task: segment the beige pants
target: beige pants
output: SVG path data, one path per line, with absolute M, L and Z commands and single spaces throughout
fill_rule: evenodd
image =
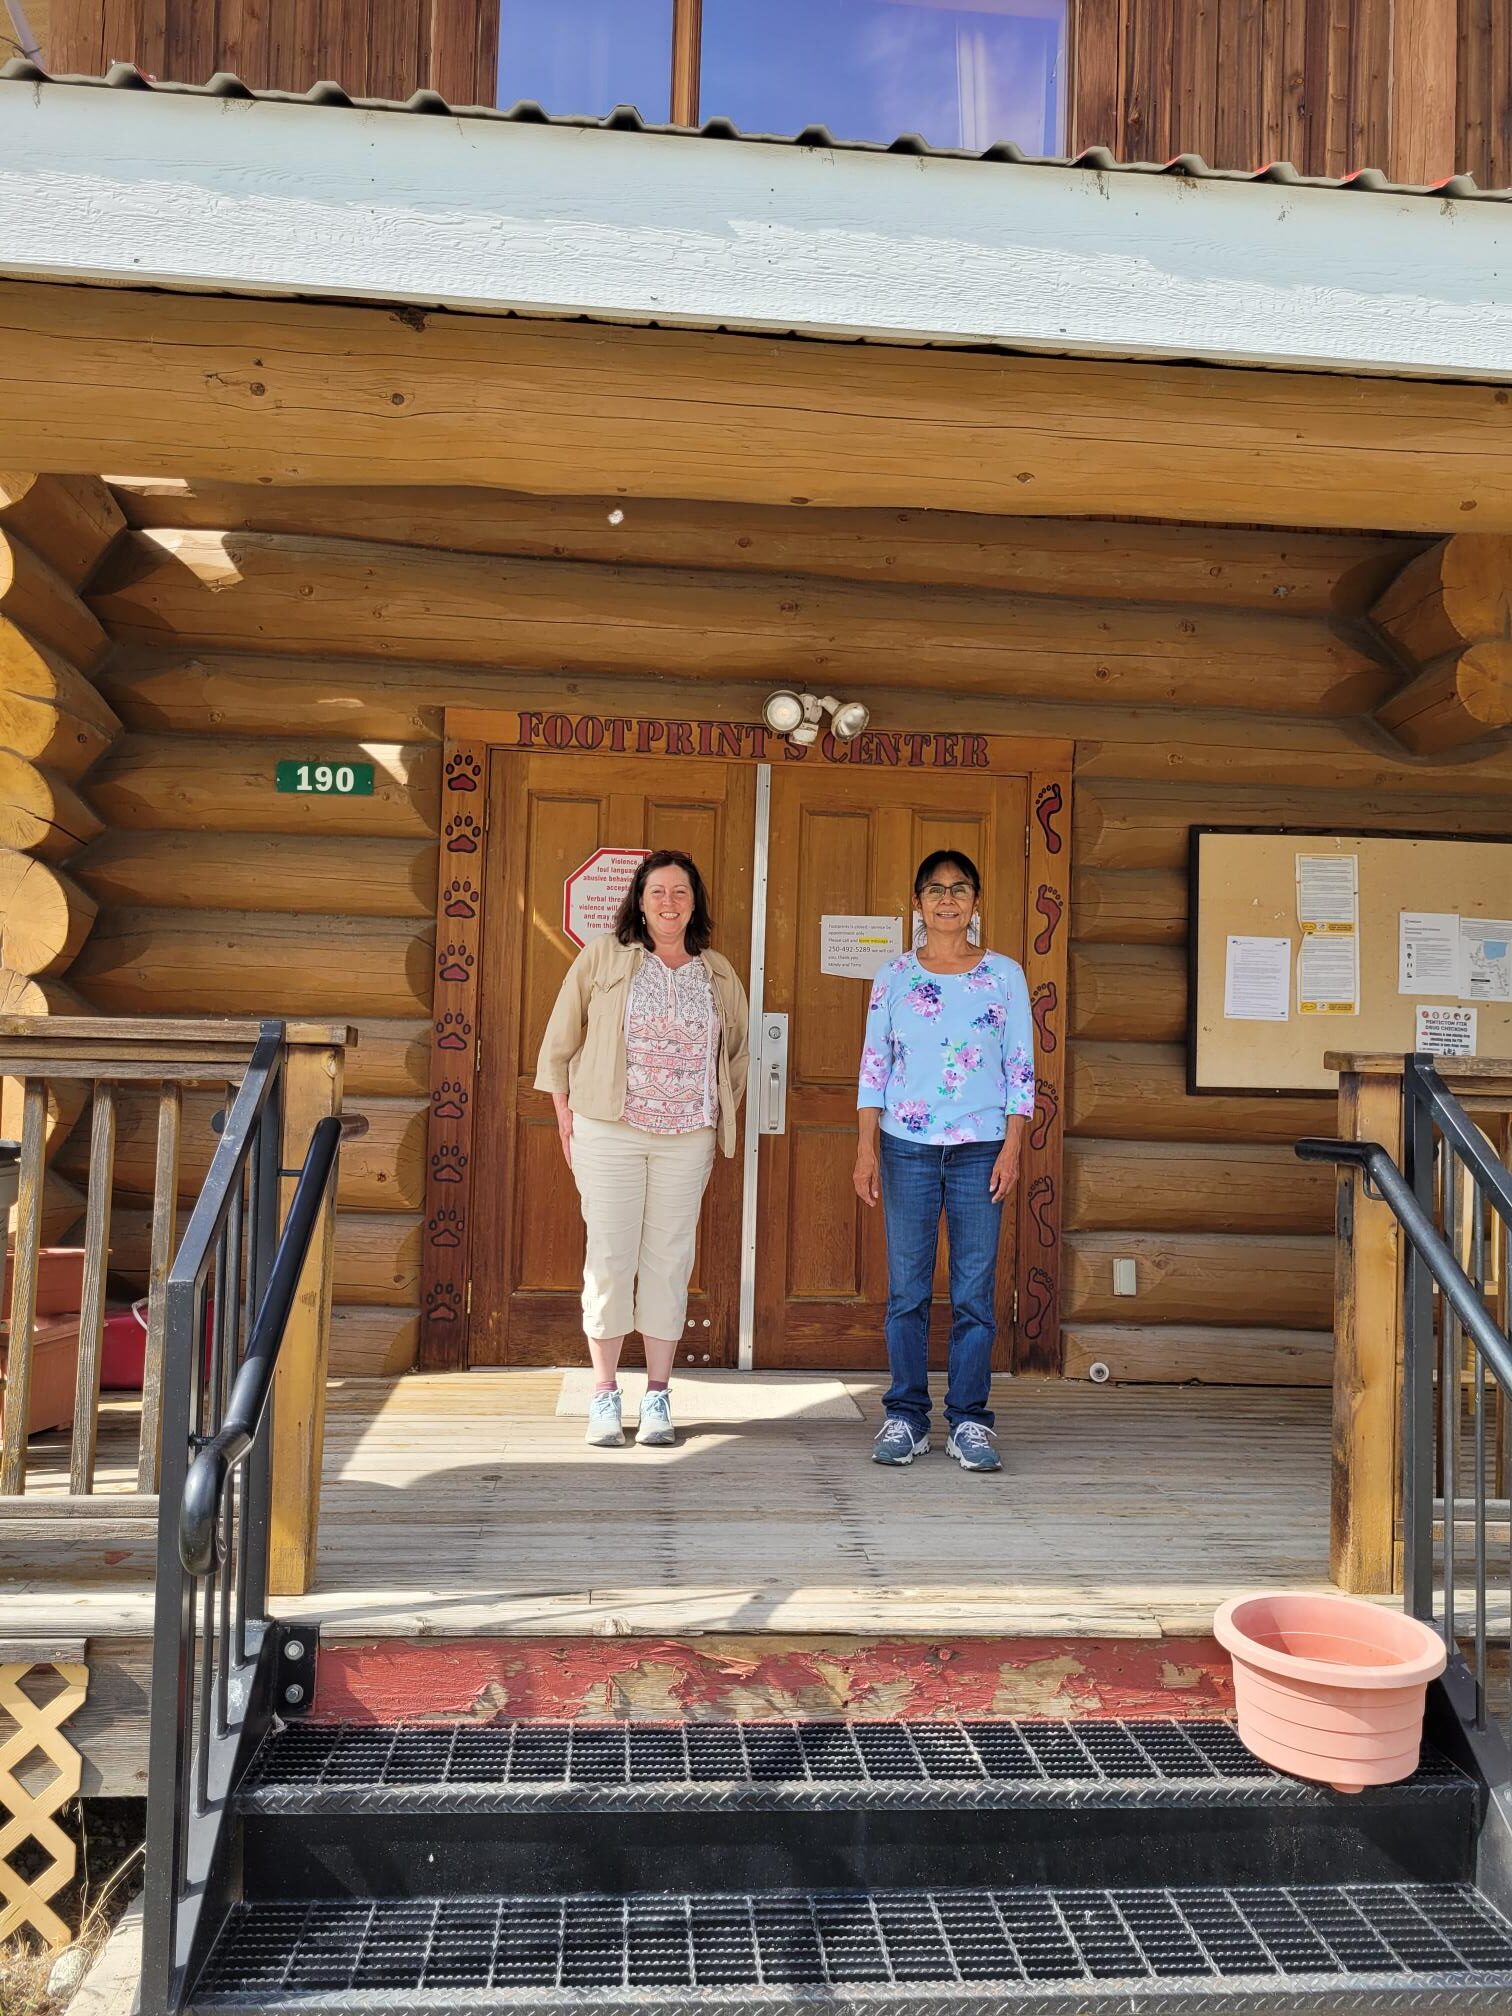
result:
M 642 1335 L 672 1341 L 682 1336 L 701 1205 L 715 1154 L 714 1128 L 678 1135 L 649 1134 L 621 1122 L 602 1122 L 574 1114 L 572 1162 L 587 1231 L 583 1297 L 584 1331 L 590 1339 L 616 1338 L 634 1329 Z

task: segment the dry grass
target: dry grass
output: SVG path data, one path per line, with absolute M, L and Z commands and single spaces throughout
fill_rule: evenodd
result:
M 123 1858 L 92 1894 L 87 1847 L 81 1856 L 81 1879 L 71 1894 L 77 1910 L 69 1911 L 65 1898 L 54 1901 L 67 1921 L 82 1909 L 81 1930 L 71 1945 L 57 1951 L 42 1950 L 36 1939 L 23 1935 L 0 1946 L 0 2016 L 60 2016 L 76 1988 L 96 1962 L 116 1922 L 139 1883 L 145 1849 L 137 1845 Z M 67 1970 L 68 1984 L 55 1992 L 50 1985 L 54 1970 L 68 1956 L 78 1956 L 75 1967 Z
M 0 2016 L 53 2016 L 64 2005 L 50 1994 L 48 1984 L 55 1955 L 30 1949 L 18 1938 L 0 1949 Z

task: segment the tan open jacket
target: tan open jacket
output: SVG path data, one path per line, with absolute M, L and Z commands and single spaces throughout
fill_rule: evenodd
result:
M 592 940 L 568 970 L 549 1020 L 539 1054 L 535 1085 L 541 1091 L 567 1094 L 571 1110 L 591 1119 L 618 1121 L 623 1115 L 626 1092 L 626 1006 L 629 982 L 646 953 L 639 945 L 623 945 L 611 935 Z M 748 1006 L 745 992 L 731 964 L 721 955 L 710 950 L 702 955 L 710 976 L 722 1031 L 717 1063 L 720 1147 L 727 1157 L 736 1153 L 736 1113 L 746 1090 L 748 1070 Z

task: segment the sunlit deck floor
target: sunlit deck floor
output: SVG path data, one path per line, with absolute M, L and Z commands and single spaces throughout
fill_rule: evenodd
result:
M 701 1373 L 676 1380 L 679 1444 L 668 1450 L 586 1448 L 581 1415 L 558 1413 L 564 1374 L 544 1371 L 334 1384 L 329 1400 L 318 1582 L 309 1596 L 277 1605 L 285 1614 L 320 1619 L 326 1636 L 732 1632 L 1159 1636 L 1205 1630 L 1220 1599 L 1242 1589 L 1327 1587 L 1330 1404 L 1326 1390 L 1118 1387 L 1002 1382 L 995 1396 L 1006 1470 L 998 1477 L 967 1476 L 937 1447 L 907 1471 L 885 1471 L 866 1460 L 883 1384 L 878 1378 Z M 30 1519 L 6 1531 L 4 1634 L 146 1635 L 152 1550 L 143 1533 L 70 1538 Z M 113 1409 L 102 1427 L 102 1484 L 130 1491 L 128 1410 Z M 66 1462 L 34 1443 L 35 1488 L 66 1488 Z

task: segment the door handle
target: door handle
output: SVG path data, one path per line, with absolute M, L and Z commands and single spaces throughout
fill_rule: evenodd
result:
M 761 1016 L 759 1027 L 759 1065 L 761 1092 L 759 1132 L 766 1135 L 780 1135 L 786 1132 L 786 1101 L 788 1058 L 788 1014 L 771 1013 Z

